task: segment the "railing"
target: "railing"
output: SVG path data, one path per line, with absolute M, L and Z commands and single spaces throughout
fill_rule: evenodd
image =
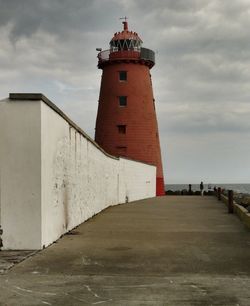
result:
M 110 50 L 106 50 L 99 52 L 97 56 L 100 62 L 101 61 L 105 61 L 109 60 Z
M 153 66 L 155 63 L 155 55 L 154 51 L 151 50 L 146 48 L 141 48 L 139 49 L 119 50 L 106 50 L 99 52 L 97 58 L 98 56 L 99 63 L 114 59 L 135 59 L 147 61 L 151 62 Z
M 150 49 L 145 48 L 141 48 L 141 59 L 148 60 L 154 63 L 155 63 L 155 55 L 154 51 L 153 51 Z
M 220 201 L 226 204 L 228 211 L 229 214 L 233 214 L 233 213 L 237 214 L 239 218 L 245 225 L 249 230 L 250 228 L 250 209 L 249 211 L 250 206 L 250 202 L 249 202 L 245 205 L 242 203 L 237 203 L 237 199 L 234 195 L 234 191 L 232 190 L 225 190 L 220 187 L 216 189 L 215 194 L 219 201 Z

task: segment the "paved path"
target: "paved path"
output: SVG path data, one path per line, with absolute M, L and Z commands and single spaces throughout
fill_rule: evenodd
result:
M 20 263 L 5 274 L 0 276 L 0 305 L 127 305 L 198 305 L 202 306 L 211 305 L 250 305 L 250 233 L 235 215 L 228 215 L 225 206 L 212 197 L 186 196 L 170 196 L 140 201 L 110 208 L 83 224 L 48 248 Z

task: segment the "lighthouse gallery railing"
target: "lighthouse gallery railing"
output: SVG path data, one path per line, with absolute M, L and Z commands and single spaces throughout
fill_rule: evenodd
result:
M 99 52 L 97 57 L 98 57 L 99 62 L 103 62 L 114 59 L 139 59 L 152 62 L 154 65 L 155 63 L 155 55 L 154 51 L 151 50 L 146 48 L 141 48 L 138 50 L 134 49 L 126 50 L 106 50 Z

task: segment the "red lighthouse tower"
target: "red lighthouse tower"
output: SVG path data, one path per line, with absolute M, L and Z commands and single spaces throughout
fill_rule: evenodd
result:
M 165 194 L 159 137 L 151 79 L 150 70 L 155 64 L 155 57 L 153 51 L 142 47 L 142 41 L 136 32 L 128 31 L 128 24 L 125 18 L 124 27 L 122 32 L 115 33 L 110 42 L 110 49 L 98 53 L 98 68 L 103 70 L 100 92 L 99 103 L 96 125 L 95 141 L 106 151 L 111 154 L 117 156 L 122 156 L 148 163 L 156 165 L 157 169 L 156 192 L 157 196 Z

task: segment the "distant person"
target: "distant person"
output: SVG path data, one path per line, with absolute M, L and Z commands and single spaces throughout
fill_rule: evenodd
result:
M 188 192 L 190 196 L 192 193 L 192 186 L 193 185 L 189 184 L 189 191 Z
M 201 180 L 200 187 L 201 196 L 203 196 L 204 190 L 204 185 L 202 181 Z

